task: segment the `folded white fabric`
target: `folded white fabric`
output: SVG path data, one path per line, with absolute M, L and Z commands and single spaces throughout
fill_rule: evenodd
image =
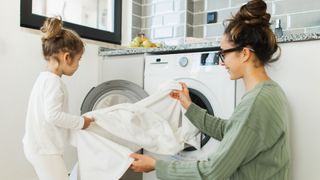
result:
M 121 104 L 87 113 L 86 115 L 95 117 L 96 124 L 84 131 L 75 132 L 73 138 L 73 144 L 77 147 L 78 151 L 79 168 L 80 172 L 81 180 L 106 180 L 117 180 L 122 176 L 133 161 L 128 155 L 135 152 L 142 148 L 154 153 L 166 155 L 173 155 L 184 149 L 185 145 L 188 144 L 198 148 L 200 143 L 195 136 L 199 133 L 198 129 L 194 127 L 184 115 L 184 110 L 178 101 L 170 97 L 169 94 L 172 89 L 181 89 L 181 85 L 177 82 L 171 81 L 162 86 L 159 91 L 136 103 L 132 104 Z

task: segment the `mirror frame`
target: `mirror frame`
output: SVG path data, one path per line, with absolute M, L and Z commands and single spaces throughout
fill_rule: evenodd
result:
M 81 25 L 68 22 L 64 22 L 64 26 L 73 30 L 77 32 L 81 37 L 94 40 L 106 42 L 116 44 L 121 44 L 121 20 L 122 0 L 115 0 L 114 3 L 115 7 L 114 12 L 114 32 L 111 32 Z M 32 13 L 32 0 L 20 0 L 20 26 L 30 28 L 37 29 L 39 30 L 46 18 L 45 16 L 38 15 Z

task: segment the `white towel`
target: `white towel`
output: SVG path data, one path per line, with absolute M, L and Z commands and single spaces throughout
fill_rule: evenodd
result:
M 73 144 L 77 147 L 78 151 L 79 168 L 80 172 L 81 180 L 116 180 L 121 177 L 133 161 L 128 155 L 142 148 L 154 153 L 166 155 L 173 155 L 184 149 L 186 144 L 199 148 L 200 143 L 196 136 L 199 132 L 183 114 L 185 111 L 178 101 L 170 97 L 169 94 L 172 89 L 181 89 L 181 85 L 175 81 L 171 81 L 161 86 L 159 91 L 140 101 L 134 104 L 121 104 L 87 113 L 86 115 L 95 117 L 96 124 L 84 131 L 75 132 L 73 138 Z

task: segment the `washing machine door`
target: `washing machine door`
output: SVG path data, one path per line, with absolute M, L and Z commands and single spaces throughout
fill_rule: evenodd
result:
M 114 80 L 105 82 L 91 89 L 86 96 L 82 104 L 81 109 L 81 114 L 94 110 L 111 106 L 122 103 L 134 103 L 148 96 L 148 94 L 139 86 L 131 82 L 124 80 Z M 142 180 L 142 173 L 135 173 L 129 168 L 126 173 L 119 179 L 124 180 Z
M 192 100 L 192 102 L 196 104 L 200 107 L 207 110 L 208 114 L 214 115 L 213 109 L 209 101 L 204 94 L 197 90 L 193 88 L 188 88 L 191 100 Z M 200 145 L 201 149 L 204 145 L 206 145 L 209 140 L 210 140 L 210 136 L 207 135 L 203 133 L 201 133 L 200 136 Z M 185 148 L 184 151 L 194 151 L 197 149 L 191 146 Z
M 131 82 L 124 80 L 111 80 L 113 81 L 108 81 L 101 84 L 96 87 L 92 88 L 86 96 L 82 104 L 81 109 L 81 114 L 83 114 L 89 111 L 95 110 L 97 109 L 109 107 L 117 104 L 124 103 L 134 103 L 148 96 L 148 94 L 139 86 Z
M 176 81 L 183 82 L 187 84 L 192 102 L 196 104 L 202 108 L 207 110 L 208 114 L 215 115 L 220 115 L 221 113 L 221 108 L 220 108 L 218 99 L 213 91 L 205 84 L 201 81 L 200 81 L 195 78 L 175 78 Z M 217 147 L 219 142 L 216 140 L 205 134 L 201 133 L 200 138 L 199 136 L 201 143 L 201 149 L 197 150 L 193 147 L 188 147 L 178 154 L 179 155 L 174 158 L 185 160 L 194 160 L 201 159 L 206 157 Z

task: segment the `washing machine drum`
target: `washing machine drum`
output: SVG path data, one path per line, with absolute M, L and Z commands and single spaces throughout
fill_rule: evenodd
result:
M 141 87 L 131 82 L 124 80 L 113 80 L 111 81 L 105 82 L 91 89 L 86 96 L 82 104 L 81 109 L 81 114 L 91 111 L 112 106 L 117 104 L 124 103 L 134 103 L 147 97 L 148 95 Z M 213 110 L 209 102 L 205 96 L 200 92 L 194 89 L 189 88 L 190 96 L 193 102 L 199 106 L 207 110 L 208 113 L 213 115 Z M 209 141 L 210 137 L 205 134 L 201 134 L 201 148 Z M 192 151 L 197 150 L 193 147 L 188 147 L 183 150 L 186 151 Z

